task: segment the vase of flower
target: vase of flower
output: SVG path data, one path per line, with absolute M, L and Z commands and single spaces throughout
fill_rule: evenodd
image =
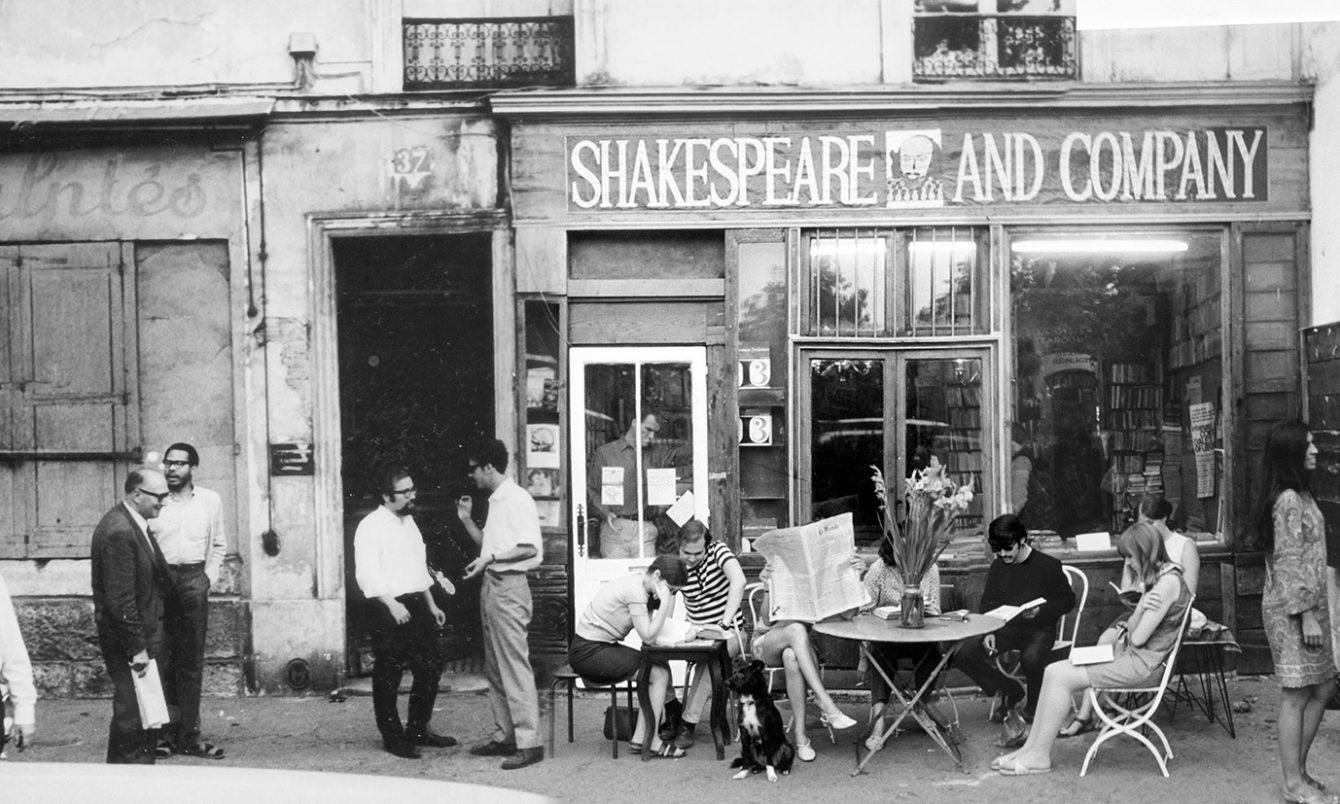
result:
M 903 587 L 901 598 L 901 626 L 905 628 L 924 628 L 924 598 L 919 585 L 908 584 Z

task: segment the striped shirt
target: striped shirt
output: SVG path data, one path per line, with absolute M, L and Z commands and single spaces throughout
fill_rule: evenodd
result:
M 725 570 L 728 563 L 738 561 L 733 553 L 721 541 L 712 541 L 707 546 L 704 558 L 697 566 L 687 570 L 687 582 L 681 591 L 685 604 L 687 618 L 690 623 L 698 625 L 714 625 L 721 622 L 725 612 L 730 586 Z M 743 627 L 744 619 L 741 612 L 737 610 L 734 624 L 738 627 Z

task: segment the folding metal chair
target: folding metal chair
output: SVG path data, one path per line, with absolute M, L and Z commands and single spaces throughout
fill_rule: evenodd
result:
M 1174 756 L 1165 734 L 1152 720 L 1164 697 L 1183 642 L 1187 625 L 1195 599 L 1193 595 L 1182 616 L 1174 645 L 1165 662 L 1158 685 L 1115 688 L 1089 688 L 1088 693 L 1094 711 L 1103 724 L 1098 736 L 1088 750 L 1080 774 L 1084 776 L 1099 747 L 1109 739 L 1124 734 L 1142 743 L 1154 756 L 1164 777 L 1168 777 L 1167 760 Z M 1162 748 L 1162 753 L 1144 732 L 1145 728 L 1152 731 L 1158 738 Z

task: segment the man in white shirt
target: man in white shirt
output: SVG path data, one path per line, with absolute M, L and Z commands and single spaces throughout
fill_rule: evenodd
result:
M 519 769 L 543 760 L 543 743 L 540 737 L 538 698 L 528 650 L 528 629 L 533 609 L 527 571 L 540 565 L 542 558 L 542 538 L 536 505 L 530 495 L 505 474 L 509 457 L 505 445 L 495 438 L 474 446 L 467 454 L 471 479 L 479 489 L 490 491 L 487 519 L 482 532 L 471 517 L 473 503 L 469 495 L 458 499 L 458 517 L 480 550 L 479 557 L 466 566 L 465 580 L 483 575 L 480 601 L 485 650 L 485 662 L 495 727 L 491 740 L 471 748 L 473 756 L 507 756 L 500 767 L 506 770 Z
M 165 673 L 166 699 L 180 710 L 175 727 L 167 727 L 157 750 L 161 759 L 175 752 L 211 759 L 223 759 L 223 750 L 200 738 L 200 709 L 208 617 L 209 591 L 217 582 L 226 548 L 222 501 L 217 493 L 193 483 L 193 469 L 200 464 L 197 450 L 189 443 L 177 442 L 167 448 L 162 462 L 170 494 L 157 518 L 148 524 L 167 561 L 172 587 L 165 606 L 164 627 L 172 671 Z
M 20 751 L 31 745 L 35 735 L 35 705 L 37 697 L 32 668 L 9 592 L 2 576 L 0 576 L 0 688 L 10 699 L 13 705 L 13 736 L 16 746 Z M 0 737 L 0 750 L 11 735 L 7 733 Z
M 454 738 L 435 733 L 429 727 L 443 663 L 437 632 L 446 617 L 433 601 L 424 540 L 412 516 L 416 495 L 415 483 L 405 468 L 396 468 L 384 473 L 381 482 L 382 504 L 359 522 L 354 539 L 355 577 L 369 605 L 369 631 L 374 657 L 373 682 L 373 712 L 387 752 L 406 759 L 422 758 L 419 746 L 448 747 L 458 744 Z M 398 690 L 406 668 L 413 674 L 406 722 L 402 725 L 397 704 Z

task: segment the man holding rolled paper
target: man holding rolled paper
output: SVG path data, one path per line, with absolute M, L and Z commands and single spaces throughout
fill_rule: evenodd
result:
M 136 679 L 144 680 L 155 668 L 164 643 L 163 619 L 165 594 L 170 587 L 167 565 L 159 548 L 147 528 L 147 520 L 157 516 L 170 492 L 164 475 L 156 470 L 140 467 L 126 477 L 123 499 L 105 514 L 93 533 L 91 549 L 92 593 L 100 647 L 113 688 L 113 714 L 110 727 L 106 762 L 110 764 L 153 764 L 159 724 L 145 724 L 141 719 Z M 157 697 L 161 707 L 161 687 Z
M 1001 607 L 1024 607 L 1016 613 L 1004 608 L 1001 613 L 1014 614 L 1001 630 L 963 645 L 955 657 L 955 664 L 988 694 L 1001 696 L 1000 706 L 992 709 L 992 719 L 998 719 L 1026 699 L 1021 714 L 1031 721 L 1046 666 L 1050 661 L 1059 619 L 1074 608 L 1076 600 L 1060 561 L 1037 550 L 1027 543 L 1027 529 L 1018 516 L 1007 514 L 993 519 L 988 528 L 988 542 L 995 559 L 989 567 L 978 611 L 989 614 Z M 1020 651 L 1020 666 L 1026 680 L 1025 688 L 1001 672 L 996 663 L 997 654 L 1012 650 Z

